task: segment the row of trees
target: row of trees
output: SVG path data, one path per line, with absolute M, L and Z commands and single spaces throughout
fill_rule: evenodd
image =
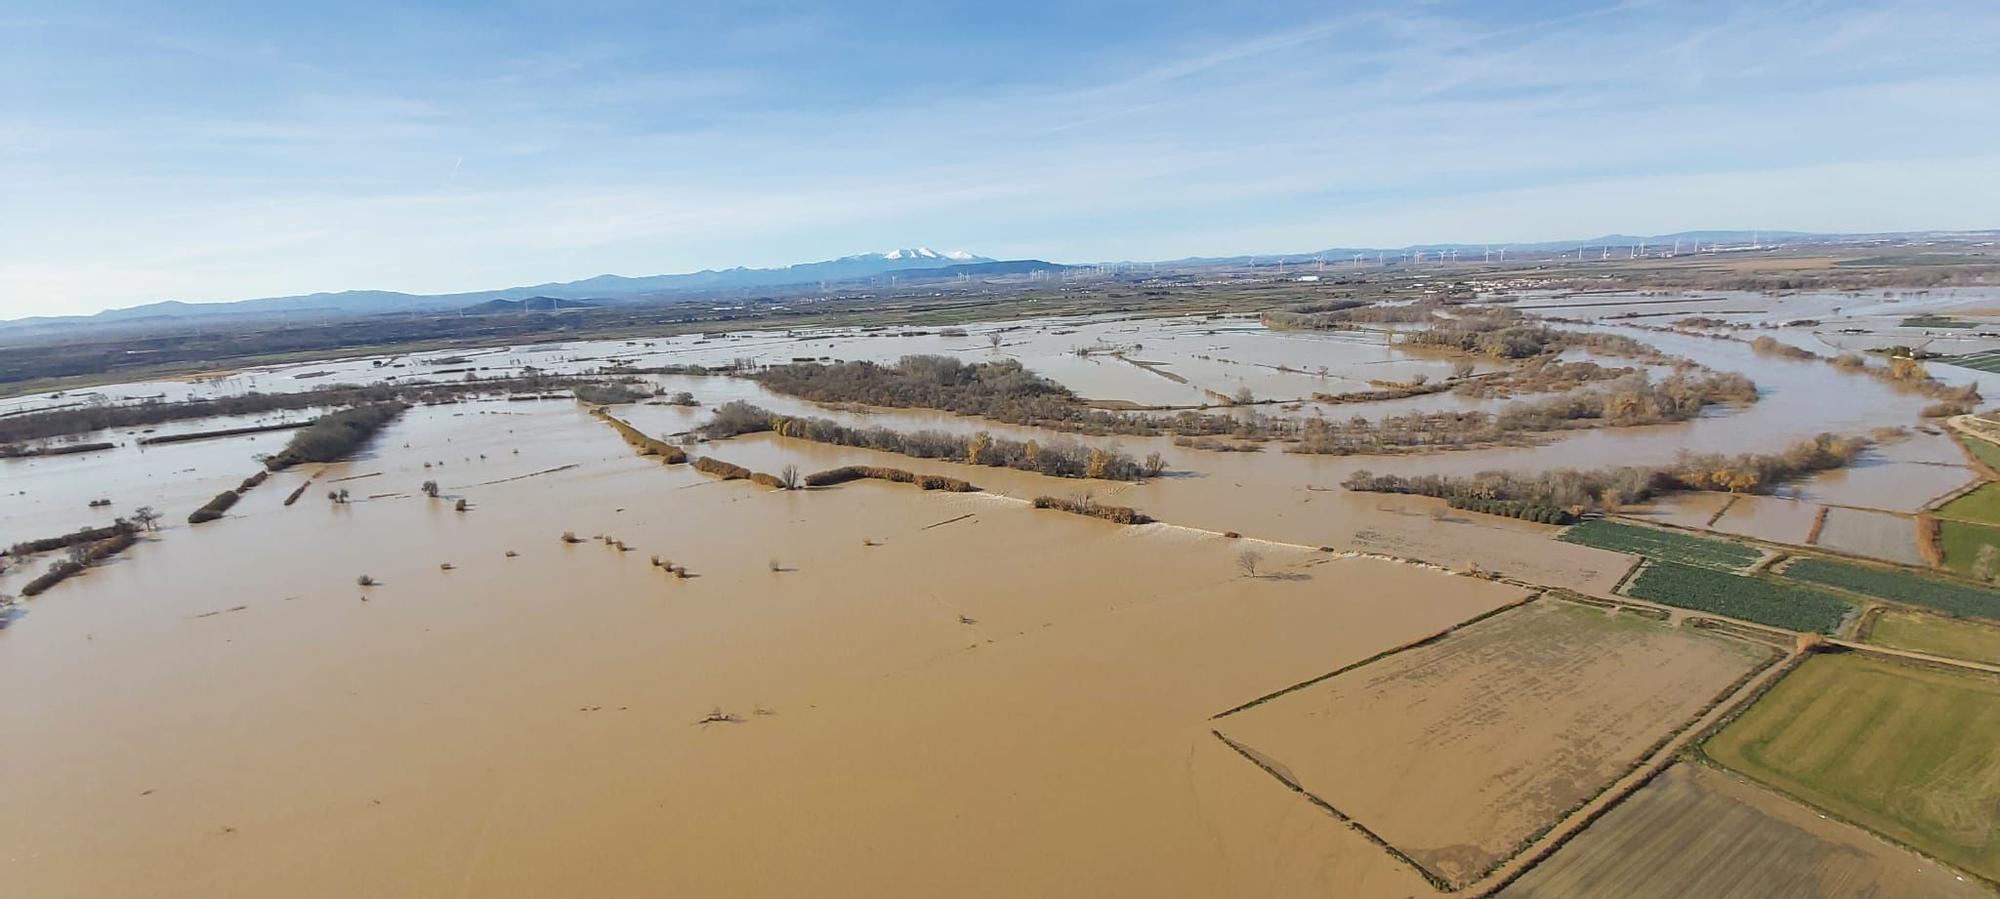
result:
M 711 422 L 702 429 L 711 439 L 768 430 L 783 436 L 830 444 L 864 448 L 910 456 L 1037 472 L 1056 477 L 1132 480 L 1159 475 L 1165 468 L 1165 459 L 1155 452 L 1141 462 L 1114 448 L 1091 448 L 1074 441 L 1018 441 L 996 437 L 986 432 L 958 434 L 934 430 L 903 432 L 881 427 L 854 428 L 826 418 L 783 416 L 739 400 L 718 407 Z
M 1451 350 L 1498 359 L 1522 359 L 1575 349 L 1663 364 L 1683 362 L 1650 345 L 1627 336 L 1602 332 L 1570 331 L 1525 321 L 1513 310 L 1495 310 L 1487 315 L 1462 318 L 1403 335 L 1400 343 L 1410 346 Z
M 329 462 L 342 458 L 363 444 L 383 426 L 403 412 L 407 407 L 405 403 L 392 401 L 366 405 L 327 414 L 297 432 L 283 450 L 266 459 L 265 464 L 270 471 L 278 471 L 303 462 Z
M 537 393 L 595 381 L 591 377 L 538 375 L 529 377 L 478 379 L 405 384 L 335 385 L 293 392 L 271 393 L 250 392 L 224 397 L 168 402 L 90 405 L 0 417 L 0 445 L 114 428 L 142 427 L 174 421 L 324 407 L 344 407 L 395 401 L 416 404 L 446 402 L 482 393 Z
M 1414 412 L 1371 420 L 1357 416 L 1344 422 L 1319 418 L 1306 420 L 1298 441 L 1290 447 L 1292 452 L 1341 455 L 1393 452 L 1422 448 L 1447 449 L 1525 442 L 1528 434 L 1578 427 L 1620 427 L 1688 420 L 1712 404 L 1755 401 L 1757 393 L 1754 383 L 1734 373 L 1676 374 L 1654 383 L 1642 370 L 1598 388 L 1507 405 L 1495 414 L 1478 411 Z
M 1709 490 L 1763 494 L 1782 481 L 1812 473 L 1846 466 L 1876 441 L 1872 438 L 1824 433 L 1791 445 L 1779 453 L 1726 455 L 1683 453 L 1670 464 L 1651 466 L 1623 466 L 1586 470 L 1566 469 L 1535 473 L 1485 472 L 1470 476 L 1374 474 L 1363 469 L 1355 472 L 1342 483 L 1349 490 L 1421 495 L 1451 499 L 1458 507 L 1486 511 L 1474 503 L 1511 503 L 1526 507 L 1554 508 L 1573 514 L 1585 511 L 1610 509 L 1680 490 Z
M 944 356 L 906 356 L 890 367 L 870 362 L 802 362 L 770 367 L 754 376 L 766 387 L 777 392 L 821 403 L 852 403 L 903 408 L 927 408 L 986 418 L 999 422 L 1100 435 L 1157 435 L 1262 437 L 1290 435 L 1291 425 L 1255 417 L 1184 410 L 1168 415 L 1108 411 L 1087 406 L 1065 387 L 1029 372 L 1013 359 L 968 364 Z

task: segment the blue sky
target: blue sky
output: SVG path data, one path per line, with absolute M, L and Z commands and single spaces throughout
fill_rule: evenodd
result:
M 54 3 L 0 0 L 0 317 L 78 312 L 163 299 L 214 300 L 356 288 L 441 292 L 576 278 L 797 262 L 910 244 L 1069 261 L 1164 258 L 1435 241 L 1502 242 L 1705 228 L 1864 230 L 2000 227 L 2000 5 L 1988 0 L 1594 3 L 1545 0 L 1245 5 L 1162 2 L 853 5 L 665 2 L 529 4 Z

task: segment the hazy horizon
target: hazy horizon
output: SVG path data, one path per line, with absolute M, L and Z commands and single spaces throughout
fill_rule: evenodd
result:
M 209 302 L 354 289 L 449 293 L 595 277 L 779 266 L 919 243 L 991 256 L 1076 261 L 1307 252 L 1331 246 L 1575 239 L 1603 233 L 1668 233 L 1744 221 L 1831 233 L 1986 229 L 2000 200 L 1998 16 L 1975 2 L 1805 2 L 1742 8 L 1704 4 L 1531 2 L 1266 6 L 1250 11 L 1181 4 L 1018 5 L 1004 19 L 939 5 L 884 7 L 870 13 L 821 9 L 592 4 L 566 11 L 244 6 L 224 15 L 142 4 L 0 5 L 0 76 L 18 89 L 0 97 L 0 319 L 84 313 L 167 300 Z

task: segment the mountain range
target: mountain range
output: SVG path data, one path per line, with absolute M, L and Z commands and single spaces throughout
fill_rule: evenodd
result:
M 82 316 L 39 317 L 0 322 L 0 329 L 22 330 L 105 324 L 145 327 L 159 323 L 199 321 L 212 317 L 287 319 L 405 313 L 460 312 L 478 314 L 558 310 L 619 303 L 688 301 L 740 291 L 839 285 L 851 290 L 859 282 L 883 283 L 885 276 L 901 283 L 1059 271 L 1075 267 L 1033 259 L 1002 261 L 964 251 L 941 252 L 920 246 L 771 268 L 734 268 L 634 277 L 607 274 L 574 281 L 451 294 L 415 294 L 371 289 L 219 302 L 194 303 L 170 300 Z M 1616 234 L 1577 240 L 1483 244 L 1435 243 L 1397 247 L 1337 247 L 1311 252 L 1246 255 L 1105 264 L 1191 267 L 1306 262 L 1346 263 L 1357 259 L 1394 262 L 1419 254 L 1434 257 L 1448 253 L 1461 262 L 1479 262 L 1487 251 L 1505 250 L 1515 259 L 1553 258 L 1578 252 L 1685 249 L 1740 251 L 1788 245 L 1897 241 L 1994 239 L 1997 232 L 1910 232 L 1867 234 L 1819 234 L 1793 231 L 1705 230 L 1641 236 Z
M 525 310 L 537 311 L 649 299 L 670 299 L 674 295 L 849 282 L 907 273 L 909 277 L 942 277 L 1008 274 L 1010 268 L 1055 270 L 1065 267 L 1037 260 L 1005 262 L 967 252 L 914 247 L 773 268 L 737 268 L 634 277 L 606 274 L 575 281 L 450 294 L 416 294 L 371 289 L 219 302 L 194 303 L 170 300 L 79 316 L 26 318 L 4 323 L 17 326 L 92 323 L 137 323 L 153 320 L 186 320 L 207 317 L 256 317 L 281 318 L 462 311 L 475 314 Z M 516 308 L 515 301 L 530 301 Z

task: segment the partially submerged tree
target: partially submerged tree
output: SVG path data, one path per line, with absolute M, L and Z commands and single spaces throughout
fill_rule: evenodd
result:
M 153 506 L 140 506 L 131 514 L 131 519 L 139 525 L 143 530 L 154 531 L 158 529 L 157 521 L 162 517 L 162 513 L 158 512 Z

